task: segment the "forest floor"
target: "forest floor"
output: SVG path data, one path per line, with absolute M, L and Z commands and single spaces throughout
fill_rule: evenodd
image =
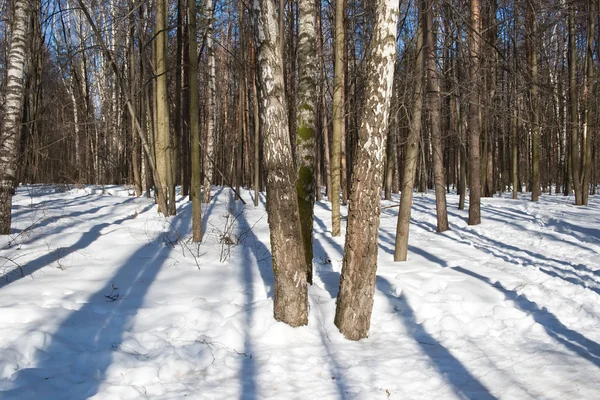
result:
M 314 244 L 315 284 L 309 288 L 310 315 L 308 326 L 294 329 L 272 320 L 273 286 L 267 218 L 262 194 L 258 208 L 252 205 L 252 192 L 242 192 L 246 205 L 234 200 L 231 189 L 213 188 L 214 201 L 205 206 L 205 239 L 199 247 L 190 242 L 191 204 L 180 197 L 177 216 L 164 219 L 148 199 L 130 197 L 125 187 L 91 187 L 61 191 L 57 186 L 20 187 L 14 199 L 12 235 L 0 237 L 0 399 L 184 399 L 455 399 L 591 399 L 600 397 L 600 196 L 591 197 L 589 207 L 574 207 L 573 198 L 543 195 L 538 203 L 507 198 L 482 198 L 482 225 L 467 226 L 467 211 L 457 211 L 457 195 L 448 195 L 450 231 L 437 235 L 434 194 L 415 194 L 407 263 L 393 263 L 397 207 L 382 208 L 377 286 L 369 338 L 358 342 L 344 340 L 333 323 L 342 259 L 344 236 L 332 238 L 330 204 L 322 201 L 315 205 Z M 384 207 L 398 203 L 398 198 L 382 203 Z

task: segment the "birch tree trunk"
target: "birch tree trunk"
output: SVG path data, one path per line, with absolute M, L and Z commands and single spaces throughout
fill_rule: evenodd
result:
M 28 29 L 28 21 L 31 5 L 31 0 L 14 1 L 14 16 L 8 54 L 4 104 L 2 110 L 4 117 L 3 130 L 0 135 L 0 234 L 10 234 L 12 200 L 17 170 L 17 162 L 19 147 L 19 137 L 21 122 L 22 103 L 24 87 L 23 76 L 25 67 Z
M 190 184 L 191 192 L 190 196 L 192 203 L 192 241 L 197 242 L 202 242 L 202 209 L 201 201 L 200 146 L 200 138 L 198 116 L 199 101 L 198 96 L 197 59 L 197 44 L 196 33 L 197 29 L 196 14 L 196 0 L 188 0 L 188 15 L 189 77 L 189 109 L 190 139 L 191 172 L 192 175 Z
M 208 19 L 206 37 L 206 44 L 208 68 L 208 101 L 206 119 L 206 140 L 204 150 L 204 186 L 203 203 L 210 203 L 211 197 L 211 191 L 213 176 L 213 166 L 215 139 L 216 131 L 215 127 L 216 107 L 216 70 L 213 31 L 214 20 L 213 22 L 213 0 L 207 0 L 205 4 L 205 11 L 208 15 Z
M 378 0 L 376 4 L 376 19 L 366 68 L 365 103 L 361 123 L 351 185 L 348 221 L 340 286 L 334 322 L 346 339 L 357 340 L 367 337 L 369 332 L 376 278 L 381 194 L 390 102 L 392 94 L 394 69 L 396 53 L 396 36 L 399 11 L 398 0 Z
M 316 31 L 316 4 L 314 0 L 298 0 L 299 16 L 298 64 L 299 72 L 299 78 L 297 94 L 297 108 L 296 113 L 298 176 L 296 187 L 298 196 L 299 210 L 306 264 L 307 278 L 308 283 L 312 284 L 313 241 L 312 237 L 315 195 L 315 178 L 314 173 L 316 145 L 315 137 L 317 92 L 316 88 L 317 66 Z
M 259 98 L 264 160 L 267 176 L 267 207 L 270 232 L 274 281 L 274 316 L 276 320 L 284 322 L 292 326 L 306 325 L 308 321 L 307 283 L 304 247 L 299 245 L 302 241 L 302 237 L 297 198 L 295 190 L 296 173 L 293 164 L 289 130 L 287 102 L 285 96 L 281 42 L 283 38 L 279 36 L 276 7 L 273 0 L 254 0 L 253 6 L 259 82 Z

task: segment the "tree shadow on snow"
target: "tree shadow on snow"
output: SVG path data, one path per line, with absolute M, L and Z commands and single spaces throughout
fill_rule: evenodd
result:
M 32 274 L 40 269 L 60 260 L 77 251 L 85 249 L 98 239 L 102 235 L 102 231 L 106 228 L 113 226 L 119 225 L 128 220 L 134 219 L 137 215 L 129 215 L 118 220 L 111 222 L 105 222 L 101 224 L 95 225 L 87 232 L 83 233 L 78 241 L 72 245 L 67 247 L 60 247 L 38 257 L 15 269 L 13 269 L 0 277 L 0 289 L 14 282 Z M 143 212 L 153 207 L 150 203 L 140 212 Z
M 244 350 L 240 353 L 242 358 L 239 373 L 239 377 L 242 387 L 241 399 L 252 400 L 259 398 L 257 381 L 258 367 L 254 357 L 254 346 L 251 333 L 251 328 L 254 321 L 254 309 L 256 300 L 254 283 L 255 277 L 255 271 L 257 267 L 265 288 L 265 292 L 269 298 L 273 298 L 274 282 L 270 251 L 256 235 L 245 214 L 244 205 L 240 202 L 234 201 L 233 192 L 229 191 L 228 196 L 229 202 L 228 209 L 237 216 L 237 236 L 241 247 L 242 261 L 240 272 L 240 279 L 244 286 L 244 306 L 245 310 L 244 323 Z M 254 208 L 253 204 L 247 206 Z
M 581 334 L 570 329 L 560 322 L 556 316 L 550 312 L 544 307 L 540 308 L 537 303 L 533 302 L 523 295 L 519 294 L 515 291 L 504 288 L 500 281 L 492 282 L 489 278 L 459 266 L 451 267 L 455 271 L 468 275 L 489 285 L 504 294 L 506 300 L 512 301 L 517 308 L 533 317 L 536 322 L 542 326 L 549 335 L 568 349 L 591 362 L 596 366 L 600 368 L 600 345 Z
M 404 325 L 408 327 L 423 353 L 427 355 L 433 363 L 438 372 L 450 383 L 458 396 L 462 398 L 475 399 L 482 400 L 495 398 L 483 384 L 478 381 L 460 361 L 451 354 L 452 353 L 426 331 L 422 325 L 416 322 L 416 318 L 413 310 L 404 294 L 398 297 L 394 295 L 394 289 L 391 283 L 386 279 L 377 275 L 376 285 L 377 289 L 386 297 L 389 303 L 399 310 L 397 314 L 402 317 Z
M 81 399 L 94 396 L 105 379 L 107 371 L 111 365 L 114 353 L 118 351 L 126 353 L 132 357 L 132 362 L 142 362 L 148 357 L 133 349 L 128 349 L 121 346 L 126 334 L 134 324 L 134 318 L 139 309 L 143 307 L 148 290 L 166 261 L 175 244 L 176 238 L 164 238 L 170 233 L 165 232 L 160 238 L 137 249 L 123 264 L 112 278 L 106 282 L 105 286 L 90 297 L 80 309 L 72 312 L 60 325 L 53 335 L 48 345 L 36 353 L 37 363 L 35 367 L 23 369 L 15 373 L 14 388 L 2 395 L 21 399 L 28 398 L 40 398 L 52 392 L 57 393 L 64 398 Z M 184 231 L 188 229 L 183 222 L 190 223 L 177 216 L 173 225 L 173 229 Z M 105 223 L 93 229 L 98 235 Z M 116 222 L 121 223 L 129 217 Z
M 440 374 L 444 376 L 459 396 L 471 399 L 495 399 L 488 389 L 475 378 L 460 361 L 453 356 L 446 348 L 428 333 L 420 324 L 416 323 L 414 312 L 404 296 L 396 297 L 391 284 L 388 280 L 378 275 L 376 279 L 376 287 L 394 308 L 399 310 L 396 314 L 401 318 L 404 325 L 411 328 L 414 337 L 424 354 L 428 356 Z M 332 298 L 337 298 L 340 274 L 333 270 L 323 273 L 322 269 L 316 269 Z M 343 249 L 340 245 L 327 236 L 322 235 L 339 254 L 343 255 Z M 316 254 L 327 254 L 322 244 L 315 238 L 314 245 Z M 393 254 L 393 250 L 386 248 L 379 239 L 379 247 Z M 414 251 L 419 249 L 410 246 L 409 250 Z M 382 232 L 380 229 L 380 239 Z

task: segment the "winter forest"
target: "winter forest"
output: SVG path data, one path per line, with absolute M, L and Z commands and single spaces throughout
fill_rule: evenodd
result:
M 0 399 L 591 399 L 600 397 L 600 86 L 600 0 L 0 0 Z

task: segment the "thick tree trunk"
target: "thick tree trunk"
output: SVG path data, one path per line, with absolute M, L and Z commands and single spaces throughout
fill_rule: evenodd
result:
M 296 186 L 299 206 L 299 211 L 306 262 L 307 278 L 308 283 L 312 284 L 313 241 L 312 236 L 314 212 L 315 188 L 314 166 L 315 162 L 315 135 L 317 90 L 316 86 L 317 68 L 316 35 L 316 4 L 314 0 L 298 0 L 299 12 L 299 35 L 297 58 L 298 56 L 299 78 L 297 96 L 297 109 L 296 113 L 298 178 Z
M 5 86 L 4 104 L 2 110 L 4 117 L 3 130 L 0 134 L 0 234 L 10 234 L 12 200 L 17 170 L 17 162 L 21 121 L 22 103 L 24 86 L 23 77 L 26 59 L 28 26 L 28 20 L 31 7 L 31 0 L 14 1 L 14 15 L 7 62 L 7 76 Z
M 419 22 L 417 36 L 417 54 L 414 75 L 415 82 L 413 98 L 414 102 L 405 153 L 403 171 L 403 177 L 399 210 L 397 224 L 394 257 L 394 261 L 398 262 L 407 260 L 409 230 L 413 192 L 417 170 L 417 166 L 419 154 L 419 144 L 421 140 L 422 111 L 423 101 L 423 83 L 424 57 L 423 46 L 425 30 L 424 29 L 424 19 L 423 10 L 425 6 L 422 0 L 419 3 Z
M 471 168 L 470 179 L 469 214 L 468 225 L 475 225 L 480 224 L 481 220 L 480 212 L 481 180 L 480 139 L 481 130 L 480 111 L 480 72 L 481 32 L 481 18 L 480 14 L 481 8 L 480 0 L 470 0 L 471 16 L 471 29 L 468 36 L 470 57 L 471 61 L 470 65 L 471 91 L 469 97 L 468 127 L 469 131 L 470 167 Z
M 336 310 L 335 323 L 345 337 L 352 340 L 368 337 L 376 278 L 378 247 L 378 234 L 380 218 L 380 207 L 385 149 L 396 52 L 396 36 L 399 13 L 398 0 L 378 0 L 376 4 L 376 19 L 366 68 L 365 105 L 361 122 L 357 152 L 354 159 L 353 178 L 351 184 L 350 201 L 343 264 Z
M 274 286 L 274 316 L 276 320 L 284 322 L 292 326 L 306 325 L 308 321 L 308 313 L 306 263 L 302 241 L 302 237 L 297 198 L 295 191 L 296 174 L 294 167 L 289 132 L 287 102 L 285 96 L 281 42 L 283 38 L 279 36 L 276 9 L 273 0 L 256 0 L 253 4 L 253 8 L 260 88 L 259 96 L 264 162 L 267 174 L 267 199 L 268 221 L 270 229 L 272 260 L 275 281 Z

